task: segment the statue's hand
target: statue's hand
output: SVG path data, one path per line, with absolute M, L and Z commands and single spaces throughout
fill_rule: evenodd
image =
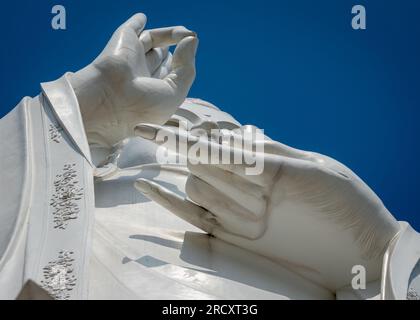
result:
M 149 30 L 143 31 L 146 21 L 145 14 L 136 14 L 117 29 L 103 51 L 90 65 L 71 76 L 70 80 L 78 99 L 83 120 L 89 143 L 98 145 L 105 148 L 110 148 L 116 143 L 125 138 L 133 135 L 133 127 L 140 122 L 148 122 L 156 124 L 162 124 L 167 121 L 186 97 L 195 77 L 195 57 L 198 41 L 195 33 L 183 27 L 173 27 Z M 177 44 L 173 57 L 168 51 L 168 46 Z
M 255 153 L 255 163 L 264 164 L 263 172 L 257 175 L 248 175 L 246 170 L 254 166 L 243 164 L 187 164 L 191 173 L 187 181 L 186 188 L 188 198 L 183 198 L 155 182 L 143 179 L 137 181 L 136 186 L 139 190 L 177 215 L 218 238 L 266 256 L 278 261 L 286 260 L 300 266 L 304 266 L 321 274 L 322 279 L 318 279 L 319 275 L 308 275 L 332 287 L 347 284 L 351 276 L 351 267 L 359 263 L 367 267 L 368 277 L 375 278 L 380 270 L 381 256 L 389 242 L 399 229 L 399 225 L 372 190 L 349 169 L 334 159 L 315 153 L 298 150 L 265 138 L 253 142 Z M 136 128 L 137 134 L 161 144 L 156 138 L 159 131 L 169 131 L 170 128 L 151 125 L 141 125 Z M 182 137 L 182 141 L 190 140 L 190 146 L 207 143 L 193 138 L 189 132 L 178 131 L 177 135 Z M 222 150 L 227 148 L 213 140 L 211 150 Z M 234 130 L 236 135 L 242 135 L 241 131 Z M 230 149 L 232 160 L 235 149 Z M 193 154 L 188 153 L 190 161 Z M 253 128 L 245 127 L 245 131 Z M 264 151 L 259 151 L 263 145 Z M 165 142 L 165 146 L 171 146 Z

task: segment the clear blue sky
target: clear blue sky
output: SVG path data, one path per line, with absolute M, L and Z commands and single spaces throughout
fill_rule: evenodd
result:
M 336 158 L 350 167 L 362 177 L 383 200 L 388 209 L 399 219 L 408 221 L 420 231 L 419 157 L 420 49 L 420 1 L 349 0 L 221 1 L 152 0 L 88 1 L 44 1 L 23 0 L 1 3 L 0 24 L 2 32 L 1 69 L 1 116 L 8 112 L 25 95 L 38 95 L 40 82 L 54 80 L 67 71 L 75 71 L 86 65 L 99 53 L 116 27 L 135 12 L 145 12 L 149 18 L 149 28 L 182 24 L 198 33 L 201 41 L 198 56 L 198 75 L 190 95 L 209 100 L 236 117 L 241 123 L 258 125 L 272 138 L 295 147 L 320 152 Z M 355 4 L 364 4 L 367 10 L 367 31 L 353 31 L 350 26 L 351 7 Z M 54 4 L 63 4 L 67 10 L 67 31 L 55 31 L 50 27 L 51 9 Z

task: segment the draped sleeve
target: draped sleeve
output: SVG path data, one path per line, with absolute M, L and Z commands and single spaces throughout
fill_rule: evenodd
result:
M 91 229 L 94 211 L 93 186 L 93 168 L 77 100 L 66 75 L 56 81 L 42 84 L 42 93 L 34 98 L 26 98 L 4 118 L 0 120 L 0 165 L 2 177 L 0 184 L 0 299 L 15 299 L 26 281 L 31 280 L 43 288 L 55 299 L 82 299 L 87 297 L 87 279 Z

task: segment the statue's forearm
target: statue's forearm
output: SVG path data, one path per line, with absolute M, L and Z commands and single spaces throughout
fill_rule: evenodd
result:
M 91 65 L 89 65 L 84 68 L 74 73 L 68 73 L 68 79 L 73 89 L 78 101 L 79 105 L 83 118 L 87 117 L 96 110 L 98 106 L 104 103 L 104 94 L 103 83 L 101 79 L 101 75 L 99 71 Z

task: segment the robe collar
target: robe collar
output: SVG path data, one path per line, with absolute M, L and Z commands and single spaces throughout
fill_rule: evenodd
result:
M 57 80 L 51 82 L 41 83 L 41 87 L 45 96 L 49 102 L 59 122 L 79 151 L 92 167 L 93 167 L 90 151 L 81 115 L 77 98 L 68 78 L 69 73 L 67 73 Z

